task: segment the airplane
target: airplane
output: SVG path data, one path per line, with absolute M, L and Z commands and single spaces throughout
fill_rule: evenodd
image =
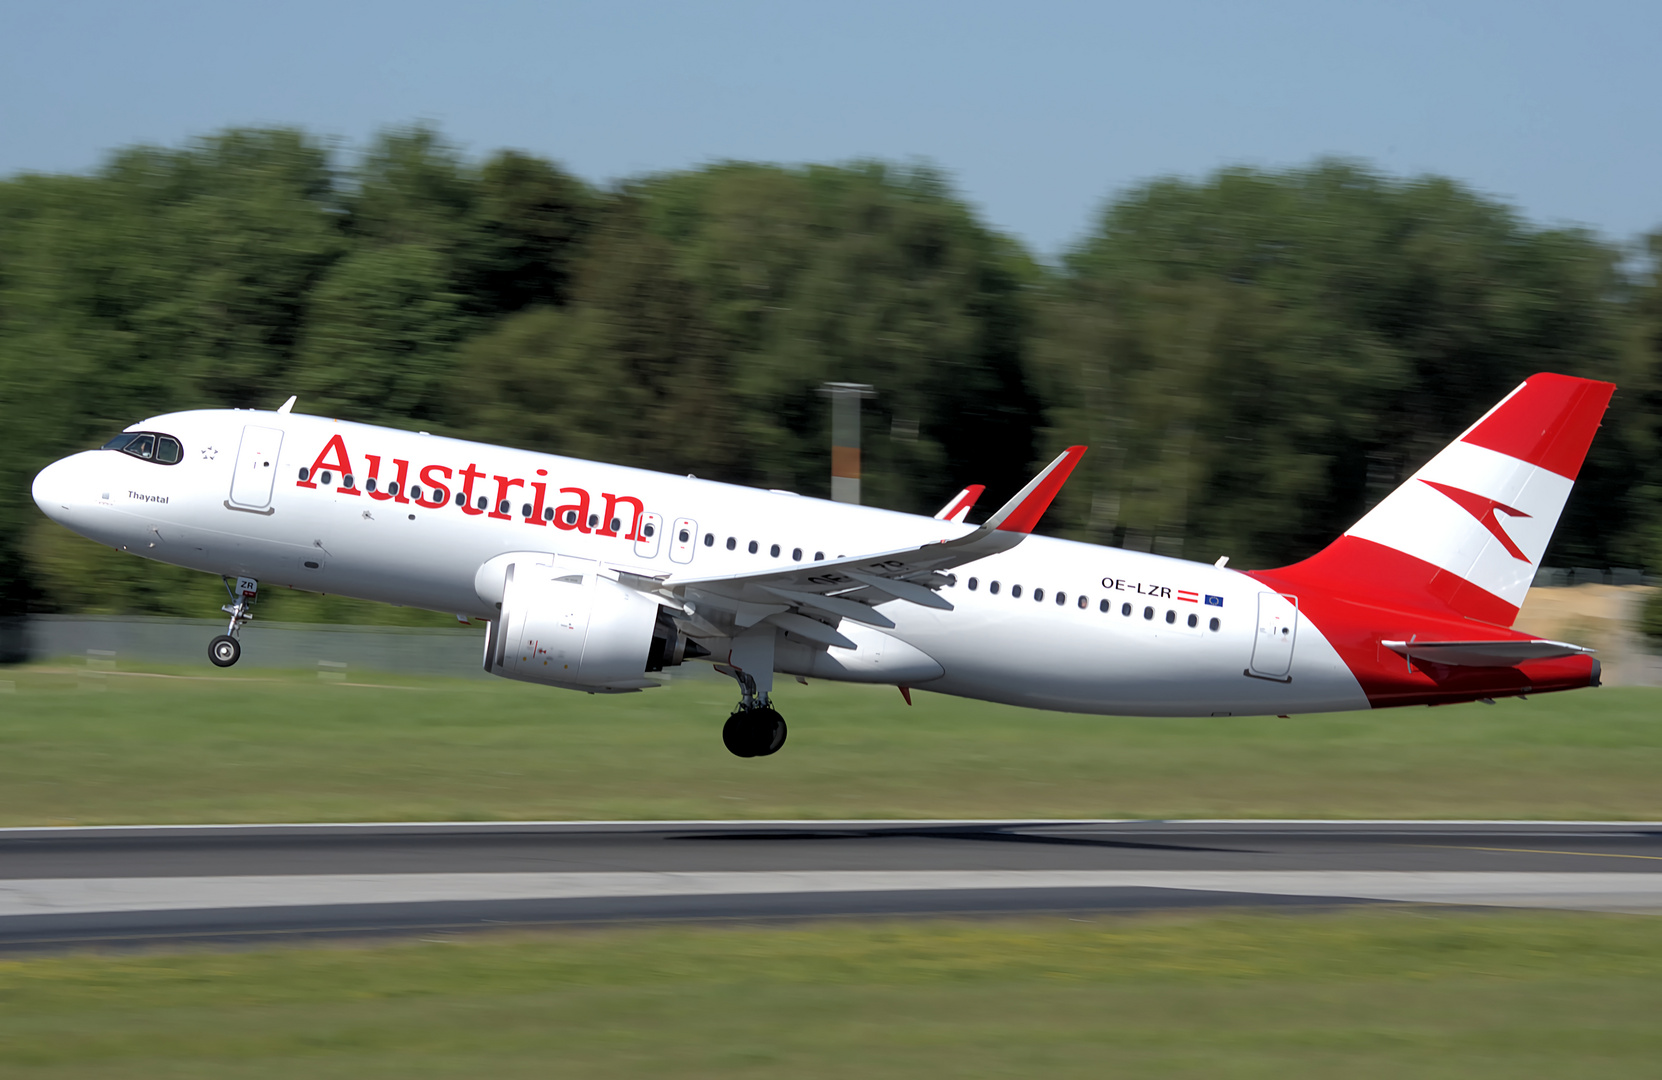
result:
M 909 704 L 912 688 L 1045 710 L 1157 717 L 1278 715 L 1462 702 L 1599 685 L 1601 668 L 1589 649 L 1511 630 L 1615 385 L 1542 372 L 1527 379 L 1325 549 L 1288 567 L 1251 571 L 1032 534 L 1085 450 L 1071 446 L 978 526 L 965 520 L 981 489 L 968 487 L 933 518 L 292 412 L 294 397 L 275 410 L 196 410 L 155 416 L 131 426 L 100 448 L 62 458 L 37 474 L 31 494 L 49 518 L 89 538 L 131 554 L 221 575 L 230 594 L 228 629 L 209 643 L 212 664 L 235 665 L 262 583 L 430 609 L 484 622 L 483 669 L 500 677 L 601 694 L 650 689 L 683 662 L 706 659 L 737 682 L 741 700 L 722 728 L 725 747 L 740 757 L 768 757 L 783 746 L 788 729 L 773 700 L 774 674 L 897 686 Z

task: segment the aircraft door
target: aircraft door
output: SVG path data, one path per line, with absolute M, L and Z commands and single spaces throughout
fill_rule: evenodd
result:
M 670 553 L 671 560 L 678 563 L 689 563 L 694 555 L 698 538 L 697 523 L 691 519 L 682 518 L 675 521 L 672 530 Z
M 655 558 L 658 553 L 663 525 L 661 515 L 653 512 L 642 513 L 635 535 L 639 537 L 634 543 L 634 551 L 637 556 L 648 559 Z
M 1259 593 L 1257 630 L 1251 660 L 1251 673 L 1268 678 L 1288 679 L 1295 642 L 1298 618 L 1297 597 L 1270 592 Z
M 232 483 L 230 501 L 238 507 L 254 509 L 265 509 L 271 501 L 280 448 L 284 433 L 278 429 L 250 425 L 245 427 L 238 451 Z

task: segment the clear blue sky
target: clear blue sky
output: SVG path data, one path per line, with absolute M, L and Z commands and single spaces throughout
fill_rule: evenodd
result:
M 1140 180 L 1163 174 L 1201 175 L 1226 163 L 1281 167 L 1332 153 L 1364 159 L 1391 173 L 1442 172 L 1514 203 L 1535 221 L 1584 224 L 1622 241 L 1662 224 L 1662 2 L 1398 2 L 880 3 L 370 2 L 0 2 L 0 173 L 90 170 L 112 149 L 137 142 L 172 144 L 231 125 L 294 124 L 358 147 L 380 126 L 428 119 L 472 155 L 512 146 L 551 157 L 594 182 L 725 158 L 789 162 L 924 158 L 944 168 L 991 223 L 1051 256 L 1084 231 L 1106 197 Z

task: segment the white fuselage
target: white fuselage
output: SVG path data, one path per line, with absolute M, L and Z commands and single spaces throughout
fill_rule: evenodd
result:
M 509 552 L 541 552 L 588 560 L 637 574 L 712 577 L 919 545 L 965 535 L 972 527 L 919 516 L 422 434 L 293 414 L 214 410 L 160 415 L 128 429 L 169 433 L 183 446 L 182 460 L 170 466 L 107 450 L 77 454 L 46 469 L 36 481 L 35 497 L 54 519 L 102 543 L 164 562 L 301 589 L 491 619 L 497 614 L 478 581 L 482 565 Z M 1270 714 L 1368 708 L 1362 688 L 1319 630 L 1248 575 L 1200 563 L 1032 535 L 1011 550 L 955 569 L 956 583 L 942 590 L 949 612 L 895 600 L 877 608 L 896 624 L 884 633 L 928 655 L 941 669 L 935 679 L 889 678 L 944 693 L 1046 709 L 1109 714 L 1185 716 Z M 355 474 L 348 490 L 338 468 L 318 468 L 326 446 L 337 437 Z M 1265 654 L 1260 620 L 1275 620 L 1286 657 Z M 795 671 L 789 649 L 780 653 L 778 670 Z

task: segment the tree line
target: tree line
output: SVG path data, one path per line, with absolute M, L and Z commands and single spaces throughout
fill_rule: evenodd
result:
M 875 163 L 791 167 L 731 162 L 595 187 L 541 158 L 509 150 L 471 161 L 429 127 L 389 130 L 352 161 L 301 130 L 231 130 L 176 148 L 131 147 L 89 175 L 17 175 L 0 187 L 0 610 L 211 613 L 217 581 L 107 552 L 45 521 L 28 496 L 37 469 L 148 415 L 188 407 L 272 407 L 296 393 L 299 410 L 824 496 L 829 488 L 829 419 L 823 381 L 872 383 L 863 436 L 866 502 L 929 513 L 965 483 L 986 483 L 996 505 L 1059 447 L 1082 441 L 1093 448 L 1044 526 L 1058 535 L 1246 567 L 1289 562 L 1317 550 L 1530 372 L 1546 369 L 1613 380 L 1621 386 L 1547 559 L 1558 565 L 1662 566 L 1662 232 L 1623 246 L 1581 230 L 1536 226 L 1502 203 L 1441 177 L 1393 178 L 1343 160 L 1276 172 L 1240 169 L 1145 184 L 1112 198 L 1058 265 L 1047 265 L 982 221 L 937 171 Z M 344 606 L 294 598 L 279 608 L 298 617 L 372 617 Z

